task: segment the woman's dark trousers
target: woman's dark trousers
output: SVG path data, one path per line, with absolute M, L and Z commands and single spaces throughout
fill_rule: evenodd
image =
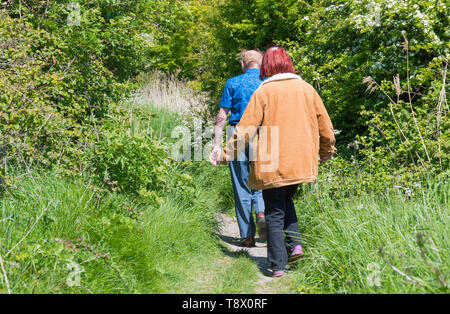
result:
M 267 227 L 267 233 L 268 260 L 271 264 L 273 270 L 285 270 L 287 262 L 288 256 L 287 250 L 292 250 L 295 246 L 300 244 L 300 236 L 297 217 L 292 199 L 298 187 L 298 184 L 263 190 L 263 195 L 265 206 L 265 211 Z

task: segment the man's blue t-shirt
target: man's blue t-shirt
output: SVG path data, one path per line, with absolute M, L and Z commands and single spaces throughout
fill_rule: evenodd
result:
M 236 125 L 240 120 L 253 94 L 263 81 L 260 78 L 260 69 L 248 69 L 245 73 L 232 78 L 227 81 L 223 92 L 219 106 L 223 108 L 231 109 L 231 114 L 229 120 L 229 125 Z

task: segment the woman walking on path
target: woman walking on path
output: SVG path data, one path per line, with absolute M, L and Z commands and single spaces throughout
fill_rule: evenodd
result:
M 297 76 L 291 60 L 284 49 L 280 47 L 271 47 L 264 54 L 261 69 L 261 78 L 268 77 L 254 93 L 232 137 L 223 151 L 221 163 L 232 160 L 251 142 L 257 146 L 248 181 L 249 188 L 263 190 L 267 226 L 268 258 L 275 277 L 284 275 L 288 261 L 293 261 L 303 256 L 303 250 L 300 242 L 298 222 L 292 198 L 300 183 L 313 182 L 318 178 L 318 153 L 322 162 L 331 159 L 336 150 L 333 126 L 320 97 L 314 88 Z
M 262 81 L 260 78 L 260 69 L 262 58 L 262 53 L 254 50 L 246 50 L 241 53 L 241 64 L 244 74 L 239 75 L 228 80 L 225 86 L 221 99 L 219 112 L 216 118 L 214 146 L 210 156 L 210 161 L 217 166 L 217 160 L 222 152 L 222 136 L 228 113 L 231 111 L 229 122 L 230 126 L 226 132 L 230 135 L 234 133 L 235 127 L 239 122 L 253 93 L 260 85 Z M 252 214 L 252 204 L 254 208 L 258 227 L 259 238 L 262 242 L 266 241 L 266 225 L 264 213 L 264 203 L 261 190 L 254 189 L 250 189 L 247 184 L 250 169 L 249 148 L 242 151 L 237 159 L 230 162 L 229 167 L 232 181 L 236 214 L 239 226 L 240 234 L 243 239 L 241 245 L 247 247 L 255 246 L 255 235 L 256 229 Z

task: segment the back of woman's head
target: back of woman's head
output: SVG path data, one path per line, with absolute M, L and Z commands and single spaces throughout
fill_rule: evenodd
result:
M 291 59 L 284 48 L 276 46 L 273 46 L 266 50 L 263 57 L 261 68 L 261 80 L 265 77 L 270 77 L 277 74 L 284 73 L 291 73 L 295 74 L 295 69 Z

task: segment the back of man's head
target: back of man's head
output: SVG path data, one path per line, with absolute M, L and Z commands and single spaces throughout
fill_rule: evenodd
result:
M 259 50 L 243 50 L 239 55 L 241 61 L 243 66 L 245 69 L 252 68 L 260 68 L 262 63 L 263 55 Z

